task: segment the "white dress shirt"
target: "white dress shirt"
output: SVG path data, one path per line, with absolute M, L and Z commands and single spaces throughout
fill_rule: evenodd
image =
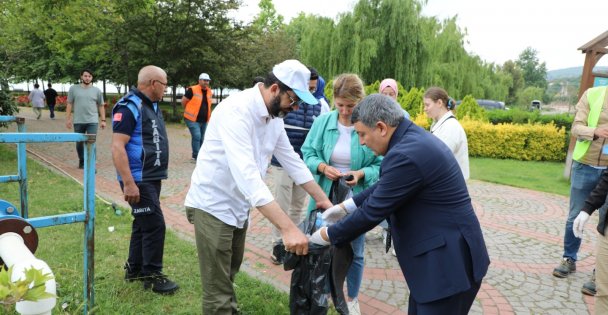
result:
M 436 122 L 431 125 L 430 131 L 447 145 L 454 155 L 461 169 L 465 180 L 468 180 L 470 175 L 469 168 L 468 143 L 466 133 L 451 111 L 448 111 Z
M 295 183 L 299 185 L 313 180 L 313 176 L 291 145 L 287 137 L 282 119 L 272 118 L 269 114 L 257 84 L 251 88 L 232 95 L 218 105 L 212 114 L 206 130 L 205 136 L 191 180 L 191 185 L 185 200 L 185 206 L 202 209 L 228 225 L 242 228 L 247 220 L 250 208 L 263 206 L 274 200 L 273 196 L 263 180 L 271 157 L 275 156 Z

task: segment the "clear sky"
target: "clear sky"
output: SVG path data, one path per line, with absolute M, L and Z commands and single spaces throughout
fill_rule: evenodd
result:
M 524 49 L 529 46 L 537 50 L 540 61 L 546 63 L 548 70 L 582 66 L 584 62 L 584 56 L 578 48 L 608 30 L 608 0 L 429 0 L 423 8 L 423 15 L 437 17 L 441 20 L 450 17 L 457 16 L 457 24 L 467 32 L 465 47 L 469 53 L 477 55 L 486 61 L 501 64 L 508 60 L 515 60 Z M 303 12 L 335 18 L 339 13 L 350 11 L 357 1 L 353 0 L 273 0 L 277 12 L 285 17 L 286 22 Z M 260 0 L 243 0 L 243 4 L 236 16 L 241 20 L 250 21 L 259 11 L 257 5 Z M 608 57 L 603 57 L 597 65 L 608 66 Z

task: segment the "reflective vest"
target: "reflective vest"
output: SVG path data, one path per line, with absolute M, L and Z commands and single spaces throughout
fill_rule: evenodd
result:
M 602 107 L 604 102 L 606 91 L 608 87 L 603 86 L 599 87 L 590 88 L 587 92 L 587 100 L 590 108 L 588 116 L 587 127 L 597 127 Z M 586 153 L 592 142 L 591 140 L 577 140 L 575 147 L 573 151 L 573 160 L 579 161 L 583 158 Z
M 203 96 L 202 87 L 198 84 L 190 87 L 193 93 L 193 97 L 190 100 L 186 105 L 184 112 L 184 118 L 191 121 L 196 122 L 199 111 L 202 104 L 202 100 Z M 211 113 L 212 96 L 212 92 L 210 88 L 207 88 L 206 99 L 207 97 L 207 114 L 206 121 L 210 121 L 209 120 Z

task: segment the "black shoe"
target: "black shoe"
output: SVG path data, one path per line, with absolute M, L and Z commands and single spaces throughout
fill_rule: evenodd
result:
M 131 267 L 128 262 L 127 262 L 123 268 L 125 269 L 125 277 L 124 277 L 126 281 L 130 282 L 137 281 L 135 280 L 143 281 L 144 279 L 141 275 L 141 270 L 132 268 Z
M 179 286 L 174 282 L 167 278 L 167 276 L 160 272 L 153 273 L 154 274 L 144 277 L 144 290 L 150 289 L 154 292 L 160 294 L 167 295 L 172 294 L 179 289 Z
M 576 269 L 576 261 L 570 258 L 563 258 L 562 262 L 553 270 L 553 276 L 560 278 L 564 278 L 568 276 L 569 274 L 574 272 Z
M 79 169 L 83 169 L 84 167 L 84 161 L 80 160 L 82 161 L 79 161 L 78 169 L 79 167 Z
M 595 296 L 596 292 L 595 275 L 595 269 L 591 278 L 591 279 L 583 284 L 581 291 L 583 294 L 591 296 Z

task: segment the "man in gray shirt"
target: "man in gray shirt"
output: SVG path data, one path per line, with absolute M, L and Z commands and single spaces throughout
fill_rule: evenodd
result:
M 105 129 L 106 124 L 105 111 L 103 104 L 103 97 L 101 91 L 96 87 L 92 86 L 93 75 L 91 71 L 85 69 L 80 73 L 81 83 L 73 86 L 69 88 L 66 112 L 66 128 L 71 129 L 73 124 L 74 131 L 78 133 L 91 134 L 96 134 L 100 124 L 101 129 Z M 82 169 L 84 164 L 84 153 L 83 144 L 80 142 L 76 144 L 79 161 L 79 168 Z M 98 122 L 98 116 L 101 123 Z M 72 110 L 74 115 L 72 116 Z

